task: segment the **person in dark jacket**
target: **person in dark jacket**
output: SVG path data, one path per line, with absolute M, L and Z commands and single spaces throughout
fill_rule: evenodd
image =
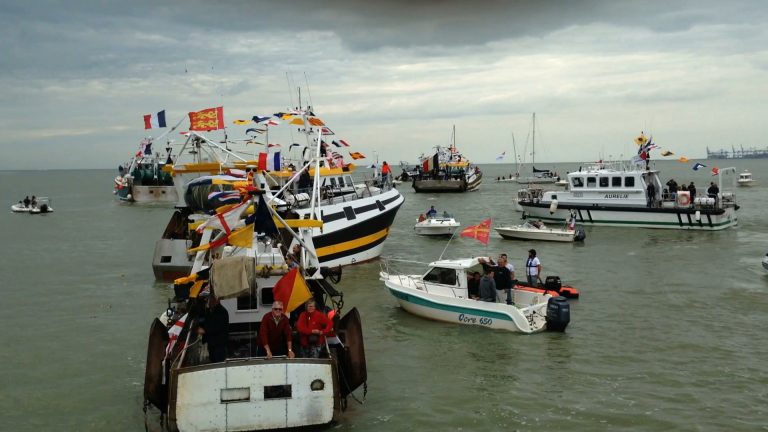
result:
M 480 300 L 479 284 L 481 279 L 481 274 L 478 272 L 474 272 L 471 278 L 468 279 L 468 298 L 475 300 Z
M 479 284 L 480 296 L 480 300 L 487 302 L 496 302 L 496 286 L 494 280 L 494 276 L 493 267 L 488 266 L 485 270 L 485 275 L 481 279 Z
M 696 197 L 696 188 L 692 180 L 688 186 L 688 190 L 690 194 L 691 200 L 692 203 Z
M 207 344 L 209 358 L 212 363 L 222 362 L 226 359 L 227 353 L 228 332 L 229 318 L 227 310 L 223 307 L 215 296 L 209 297 L 208 309 L 201 321 L 198 332 L 202 337 L 202 342 Z

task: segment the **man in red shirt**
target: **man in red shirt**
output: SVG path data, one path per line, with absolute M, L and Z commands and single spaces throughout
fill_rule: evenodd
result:
M 297 322 L 297 327 L 300 337 L 300 343 L 302 351 L 302 357 L 311 358 L 319 358 L 321 349 L 325 344 L 325 337 L 333 332 L 333 325 L 330 319 L 323 313 L 316 309 L 316 304 L 314 300 L 308 300 L 305 305 L 305 311 L 302 312 Z
M 284 313 L 283 303 L 280 301 L 275 301 L 272 306 L 272 311 L 264 315 L 261 321 L 259 333 L 259 354 L 268 358 L 286 355 L 290 358 L 294 358 L 295 355 L 292 349 L 292 330 L 288 318 Z

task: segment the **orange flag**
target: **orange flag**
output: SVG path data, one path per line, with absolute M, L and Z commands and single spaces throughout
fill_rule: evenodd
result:
M 282 301 L 284 306 L 284 313 L 290 313 L 307 300 L 313 297 L 303 277 L 298 271 L 298 267 L 294 267 L 279 280 L 275 285 L 273 289 L 273 299 Z
M 224 122 L 223 107 L 217 107 L 189 113 L 190 123 L 190 130 L 201 131 L 207 131 L 221 129 L 225 127 Z
M 490 229 L 491 229 L 492 219 L 488 219 L 484 220 L 481 224 L 467 227 L 461 232 L 460 237 L 466 237 L 473 238 L 487 245 L 489 241 Z

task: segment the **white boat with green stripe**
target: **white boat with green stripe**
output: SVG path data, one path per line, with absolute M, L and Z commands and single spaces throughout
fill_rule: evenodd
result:
M 427 272 L 422 275 L 410 275 L 393 273 L 390 268 L 391 260 L 382 260 L 383 270 L 380 274 L 380 278 L 403 309 L 415 315 L 425 318 L 450 323 L 479 326 L 528 334 L 546 330 L 557 331 L 564 331 L 570 320 L 570 305 L 564 297 L 555 297 L 539 289 L 513 289 L 513 304 L 475 300 L 469 296 L 467 275 L 478 271 L 482 272 L 482 265 L 476 257 L 456 260 L 441 260 L 430 263 Z M 483 257 L 487 262 L 491 258 Z
M 669 181 L 662 183 L 658 170 L 623 162 L 596 163 L 568 174 L 568 184 L 565 191 L 560 190 L 544 191 L 539 188 L 528 188 L 519 190 L 515 208 L 523 213 L 523 219 L 532 218 L 550 222 L 563 222 L 569 219 L 572 213 L 576 215 L 576 222 L 582 225 L 674 229 L 706 231 L 722 230 L 737 225 L 736 212 L 739 208 L 733 192 L 724 190 L 724 179 L 731 177 L 735 187 L 736 170 L 732 167 L 720 169 L 714 182 L 706 172 L 706 181 L 692 188 L 693 182 L 674 192 L 669 192 Z

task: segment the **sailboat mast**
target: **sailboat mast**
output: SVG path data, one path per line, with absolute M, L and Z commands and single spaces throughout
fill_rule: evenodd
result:
M 533 114 L 533 121 L 532 142 L 532 165 L 535 170 L 535 111 Z

